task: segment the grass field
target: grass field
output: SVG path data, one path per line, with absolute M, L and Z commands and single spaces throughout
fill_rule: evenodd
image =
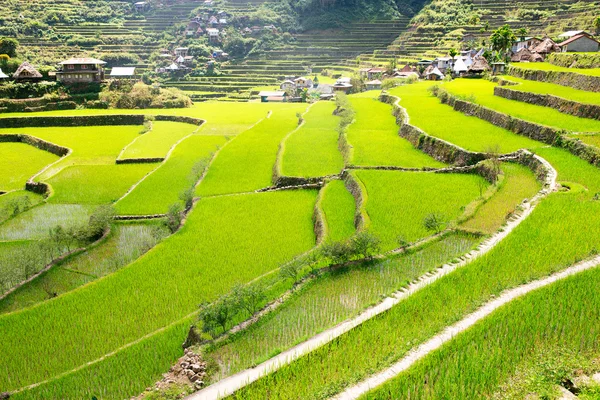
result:
M 195 166 L 204 161 L 208 162 L 209 157 L 227 142 L 227 138 L 220 136 L 194 135 L 184 140 L 173 152 L 170 158 L 154 172 L 145 179 L 132 191 L 115 205 L 118 214 L 127 215 L 162 214 L 166 213 L 171 205 L 178 202 L 181 193 L 194 185 L 197 178 L 192 172 Z
M 460 234 L 450 235 L 439 241 L 413 253 L 396 256 L 386 260 L 363 264 L 325 273 L 299 291 L 282 306 L 246 331 L 234 336 L 225 342 L 208 349 L 203 353 L 209 362 L 216 362 L 220 369 L 211 377 L 213 381 L 232 374 L 256 364 L 297 343 L 356 314 L 425 273 L 430 271 L 447 261 L 459 256 L 470 250 L 478 241 L 477 237 Z
M 49 378 L 90 361 L 183 318 L 196 310 L 199 303 L 214 299 L 228 290 L 236 283 L 244 283 L 272 270 L 295 255 L 304 252 L 314 246 L 315 240 L 311 218 L 316 197 L 316 191 L 292 191 L 203 199 L 195 207 L 181 231 L 163 242 L 131 265 L 97 281 L 33 308 L 0 316 L 0 328 L 3 333 L 0 354 L 0 385 L 8 391 Z M 140 373 L 153 362 L 157 355 L 138 359 Z M 131 379 L 119 378 L 118 383 L 122 389 L 132 385 Z M 41 367 L 33 369 L 28 367 L 34 360 Z M 102 369 L 105 362 L 100 362 L 92 367 Z M 70 393 L 66 390 L 63 397 L 69 397 Z M 127 398 L 137 393 L 128 392 Z M 136 374 L 133 370 L 128 377 Z
M 435 213 L 442 214 L 448 223 L 461 215 L 464 207 L 479 197 L 480 185 L 485 189 L 488 185 L 484 179 L 476 175 L 450 174 L 438 174 L 419 172 L 380 171 L 363 170 L 355 172 L 356 176 L 364 183 L 367 191 L 366 209 L 371 221 L 370 231 L 381 238 L 383 251 L 399 247 L 397 238 L 402 237 L 409 242 L 413 242 L 436 232 L 427 231 L 423 224 L 425 217 L 430 214 Z
M 26 181 L 42 169 L 47 165 L 59 159 L 59 157 L 23 143 L 0 143 L 0 191 L 6 192 L 19 189 L 24 189 Z
M 55 204 L 44 204 L 39 206 L 35 207 L 0 225 L 0 240 L 27 240 L 48 238 L 49 234 L 49 230 L 58 225 L 65 227 L 78 226 L 86 223 L 94 207 L 79 205 Z
M 303 126 L 292 134 L 285 142 L 283 156 L 281 162 L 281 172 L 283 176 L 306 177 L 318 177 L 337 174 L 344 168 L 344 161 L 342 155 L 338 149 L 338 130 L 339 118 L 333 115 L 335 108 L 335 102 L 320 102 L 313 105 L 308 113 L 304 116 L 305 122 Z
M 30 206 L 34 206 L 38 204 L 43 201 L 43 197 L 35 193 L 23 190 L 16 190 L 0 196 L 0 223 L 12 217 L 14 213 L 14 208 L 13 203 L 22 200 L 26 197 L 28 198 L 28 202 Z
M 4 299 L 0 301 L 0 313 L 10 312 L 25 308 L 50 299 L 68 292 L 108 274 L 112 273 L 136 259 L 155 245 L 166 233 L 165 228 L 155 222 L 148 222 L 144 223 L 123 223 L 114 225 L 110 236 L 107 240 L 83 253 L 66 260 L 39 277 L 30 284 L 22 287 Z
M 355 230 L 354 222 L 355 208 L 356 207 L 354 198 L 351 193 L 347 190 L 343 181 L 339 180 L 335 180 L 328 183 L 323 190 L 322 208 L 324 213 L 327 226 L 327 239 L 333 241 L 340 241 L 348 238 L 354 234 Z
M 13 242 L 0 242 L 0 294 L 1 294 L 38 272 L 50 261 L 50 254 L 41 250 L 38 241 L 15 241 Z
M 600 76 L 600 68 L 592 68 L 588 69 L 578 68 L 569 68 L 557 66 L 549 63 L 519 63 L 512 65 L 522 69 L 535 70 L 550 71 L 569 72 L 583 74 L 583 75 Z
M 513 117 L 547 126 L 565 130 L 571 132 L 600 132 L 600 121 L 591 119 L 581 118 L 566 114 L 552 108 L 540 106 L 502 98 L 494 95 L 494 89 L 495 83 L 481 79 L 458 79 L 451 82 L 444 83 L 443 87 L 452 94 L 459 96 L 468 98 L 478 104 L 509 115 Z
M 431 167 L 440 167 L 444 165 L 414 148 L 410 143 L 398 135 L 399 128 L 396 124 L 390 105 L 380 102 L 375 98 L 350 97 L 351 103 L 356 113 L 355 120 L 347 129 L 348 142 L 352 147 L 350 161 L 352 165 L 363 166 L 399 166 L 412 168 Z
M 124 164 L 122 165 L 76 165 L 65 168 L 51 178 L 47 180 L 53 190 L 53 194 L 50 198 L 50 203 L 85 204 L 102 204 L 113 203 L 126 193 L 129 189 L 157 166 L 153 164 Z
M 547 94 L 559 97 L 578 102 L 590 104 L 600 104 L 600 93 L 584 91 L 565 86 L 550 83 L 526 80 L 510 76 L 503 76 L 502 78 L 520 84 L 516 86 L 510 86 L 507 88 L 531 93 L 542 94 Z
M 121 159 L 152 158 L 164 158 L 174 144 L 186 136 L 196 131 L 199 127 L 185 123 L 169 122 L 163 121 L 152 121 L 152 130 L 139 136 L 134 142 L 130 143 L 120 156 Z
M 307 105 L 297 104 L 292 108 L 275 112 L 269 118 L 264 120 L 231 141 L 219 154 L 212 164 L 205 178 L 198 187 L 196 193 L 203 196 L 248 192 L 267 187 L 272 185 L 273 168 L 275 164 L 279 145 L 285 136 L 298 126 L 297 112 L 303 112 Z
M 600 301 L 597 295 L 597 288 L 600 283 L 600 271 L 596 269 L 581 274 L 537 291 L 502 308 L 440 349 L 419 362 L 407 371 L 363 398 L 374 399 L 404 398 L 408 396 L 423 399 L 458 398 L 490 398 L 499 391 L 516 391 L 515 384 L 508 381 L 515 372 L 515 367 L 527 362 L 539 364 L 541 369 L 547 368 L 549 377 L 547 384 L 552 390 L 551 384 L 559 385 L 562 379 L 572 378 L 578 365 L 569 371 L 566 366 L 572 363 L 571 357 L 584 359 L 591 354 L 597 354 L 600 349 L 598 338 L 600 331 L 599 319 Z M 564 349 L 561 359 L 563 365 L 557 365 L 551 354 L 557 349 Z M 545 395 L 543 391 L 538 394 L 539 398 L 562 398 Z M 506 382 L 506 388 L 500 388 Z M 581 398 L 598 398 L 594 396 Z
M 410 123 L 430 135 L 450 142 L 468 150 L 482 152 L 497 148 L 501 153 L 509 153 L 524 148 L 529 148 L 539 146 L 538 142 L 522 137 L 475 117 L 465 115 L 442 103 L 427 91 L 434 84 L 427 82 L 414 84 L 402 86 L 390 90 L 390 94 L 400 97 L 400 105 L 406 109 L 410 118 Z
M 571 135 L 569 136 L 580 140 L 584 143 L 600 148 L 600 134 L 583 134 L 579 135 Z
M 554 194 L 540 204 L 533 214 L 491 252 L 467 266 L 441 279 L 402 302 L 383 315 L 365 323 L 329 344 L 241 390 L 233 398 L 254 399 L 264 398 L 267 392 L 271 398 L 286 399 L 328 397 L 368 375 L 386 367 L 403 356 L 412 348 L 458 320 L 504 290 L 553 273 L 597 252 L 600 232 L 600 203 L 591 199 L 590 193 Z M 600 171 L 585 162 L 556 149 L 543 149 L 554 154 L 552 158 L 563 161 L 558 164 L 560 180 L 569 180 L 589 187 L 593 184 L 597 190 L 600 180 Z
M 487 234 L 491 234 L 500 228 L 507 219 L 508 216 L 515 212 L 518 206 L 526 199 L 531 199 L 541 189 L 541 185 L 530 170 L 523 166 L 516 164 L 507 163 L 502 166 L 502 170 L 505 178 L 498 190 L 492 197 L 478 208 L 474 216 L 461 225 L 462 228 L 473 230 Z

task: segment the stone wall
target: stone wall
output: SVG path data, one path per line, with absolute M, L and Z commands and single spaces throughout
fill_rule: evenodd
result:
M 600 105 L 589 104 L 585 104 L 546 94 L 531 93 L 507 88 L 500 86 L 496 86 L 493 93 L 497 96 L 512 100 L 524 102 L 531 104 L 554 108 L 555 109 L 561 112 L 579 117 L 596 119 L 600 120 Z
M 46 151 L 56 155 L 60 157 L 67 155 L 70 151 L 69 149 L 44 140 L 27 135 L 19 134 L 7 134 L 3 135 L 0 135 L 0 142 L 11 142 L 24 143 L 32 146 L 44 151 Z
M 509 66 L 507 69 L 508 74 L 519 78 L 536 81 L 552 83 L 575 88 L 581 90 L 596 92 L 600 92 L 600 76 L 595 76 L 585 75 L 573 72 L 550 71 L 534 70 L 523 69 L 516 67 Z
M 354 224 L 358 232 L 359 231 L 367 229 L 370 224 L 370 219 L 366 211 L 366 198 L 367 194 L 366 189 L 360 180 L 350 171 L 344 171 L 342 177 L 348 190 L 353 196 L 355 200 L 355 213 Z
M 40 127 L 55 126 L 67 127 L 88 126 L 140 125 L 143 125 L 145 118 L 143 115 L 127 115 L 118 114 L 114 115 L 80 116 L 54 116 L 32 117 L 18 117 L 0 118 L 0 128 Z

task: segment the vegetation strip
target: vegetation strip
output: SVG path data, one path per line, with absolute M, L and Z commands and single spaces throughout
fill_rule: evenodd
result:
M 508 222 L 503 228 L 490 238 L 485 240 L 479 247 L 461 258 L 458 262 L 447 264 L 439 268 L 435 273 L 422 276 L 419 280 L 389 297 L 377 305 L 365 311 L 355 318 L 342 323 L 333 328 L 329 329 L 251 369 L 246 370 L 222 380 L 188 397 L 187 400 L 207 400 L 225 397 L 244 387 L 268 374 L 273 372 L 344 334 L 368 320 L 385 312 L 411 295 L 457 269 L 462 267 L 487 253 L 505 238 L 531 214 L 541 199 L 557 189 L 557 172 L 547 161 L 538 156 L 533 157 L 545 167 L 547 172 L 543 189 L 525 206 L 523 211 Z
M 471 327 L 488 316 L 494 311 L 519 297 L 569 277 L 597 267 L 600 263 L 600 255 L 592 259 L 585 261 L 543 279 L 526 284 L 507 291 L 455 324 L 451 326 L 418 347 L 398 362 L 389 368 L 346 390 L 332 399 L 339 400 L 352 400 L 357 398 L 398 375 L 409 368 L 415 363 L 453 339 L 457 335 Z

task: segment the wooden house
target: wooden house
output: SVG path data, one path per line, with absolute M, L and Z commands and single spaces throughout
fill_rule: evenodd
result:
M 25 61 L 19 67 L 13 75 L 13 79 L 17 81 L 37 81 L 43 78 L 42 74 L 33 67 L 29 62 Z
M 55 73 L 59 82 L 72 83 L 99 82 L 104 80 L 104 66 L 107 62 L 92 58 L 72 58 L 60 63 L 61 69 Z

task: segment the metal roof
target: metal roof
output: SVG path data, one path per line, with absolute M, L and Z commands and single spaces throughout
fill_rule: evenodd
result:
M 134 76 L 135 74 L 135 67 L 113 67 L 111 71 L 110 76 Z
M 81 65 L 103 65 L 107 63 L 104 61 L 92 58 L 71 58 L 71 59 L 64 61 L 63 61 L 58 64 L 63 65 L 74 65 L 72 64 Z

